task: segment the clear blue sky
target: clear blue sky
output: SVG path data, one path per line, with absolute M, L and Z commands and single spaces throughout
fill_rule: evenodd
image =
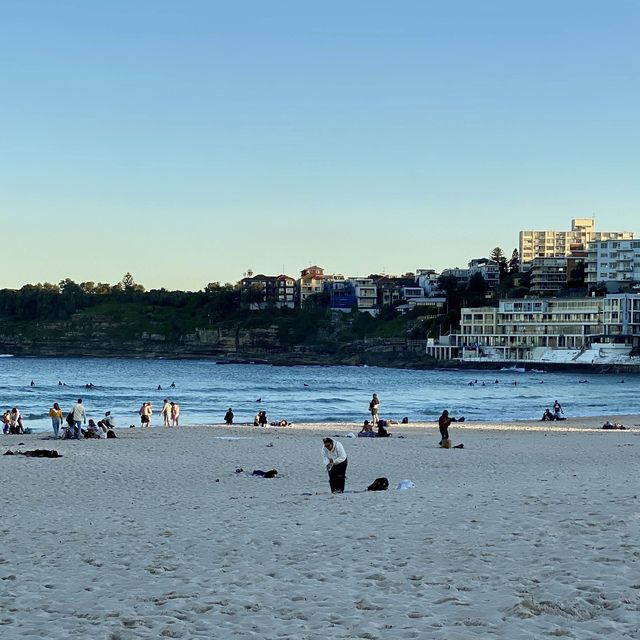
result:
M 633 0 L 423 1 L 185 0 L 0 0 L 0 58 L 2 65 L 0 112 L 0 232 L 4 243 L 0 288 L 63 279 L 117 282 L 127 270 L 146 288 L 199 289 L 212 280 L 236 282 L 245 271 L 297 274 L 311 263 L 349 276 L 461 265 L 498 245 L 510 254 L 521 228 L 568 228 L 571 217 L 595 216 L 597 229 L 640 231 L 640 2 Z

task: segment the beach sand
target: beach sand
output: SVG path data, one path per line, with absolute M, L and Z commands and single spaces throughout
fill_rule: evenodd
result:
M 640 631 L 640 489 L 638 479 L 640 416 L 611 416 L 554 423 L 452 424 L 452 443 L 464 442 L 464 450 L 441 450 L 435 425 L 392 425 L 392 439 L 342 439 L 349 459 L 347 494 L 331 496 L 321 456 L 322 436 L 358 431 L 355 425 L 306 425 L 276 429 L 220 426 L 118 430 L 118 440 L 62 441 L 44 440 L 44 435 L 0 436 L 1 451 L 53 447 L 63 454 L 62 459 L 0 458 L 1 503 L 0 546 L 0 637 L 7 640 L 22 638 L 86 638 L 116 640 L 134 638 L 324 639 L 329 638 L 406 639 L 527 638 L 638 638 Z M 278 469 L 278 478 L 266 479 L 234 473 L 237 469 Z M 360 492 L 379 475 L 390 479 L 389 492 Z M 624 423 L 631 431 L 598 431 L 605 419 Z M 410 479 L 416 487 L 402 492 L 395 488 L 402 479 Z

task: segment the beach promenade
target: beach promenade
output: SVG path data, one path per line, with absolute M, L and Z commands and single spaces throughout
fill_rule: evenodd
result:
M 309 640 L 342 639 L 593 638 L 637 638 L 640 633 L 640 487 L 638 479 L 640 416 L 609 416 L 556 423 L 452 424 L 452 444 L 464 443 L 464 450 L 439 450 L 437 425 L 391 425 L 391 439 L 342 438 L 349 462 L 345 495 L 331 495 L 321 457 L 322 437 L 359 431 L 355 424 L 305 425 L 284 428 L 222 427 L 119 429 L 117 440 L 52 441 L 44 433 L 0 437 L 0 452 L 55 447 L 62 459 L 0 458 L 0 637 L 7 640 L 27 638 L 124 640 L 142 638 Z M 391 481 L 388 492 L 361 492 L 379 475 Z M 245 471 L 278 469 L 278 478 L 266 479 L 235 472 L 239 467 Z M 610 432 L 596 429 L 607 419 L 625 424 L 631 430 Z M 408 478 L 416 487 L 400 492 L 395 486 Z

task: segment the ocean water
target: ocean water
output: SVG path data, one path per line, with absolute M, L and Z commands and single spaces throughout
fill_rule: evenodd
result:
M 444 407 L 454 416 L 464 416 L 469 420 L 498 420 L 537 419 L 558 398 L 567 416 L 640 413 L 640 376 L 625 374 L 543 373 L 508 370 L 498 371 L 404 370 L 369 367 L 334 366 L 328 367 L 217 364 L 213 361 L 190 360 L 0 357 L 0 409 L 20 407 L 25 425 L 35 430 L 50 429 L 48 410 L 56 401 L 68 412 L 77 398 L 82 397 L 89 418 L 100 419 L 108 409 L 115 415 L 117 426 L 139 425 L 138 409 L 143 401 L 152 401 L 154 409 L 153 427 L 161 423 L 158 413 L 165 397 L 181 405 L 181 423 L 187 425 L 221 423 L 227 407 L 232 407 L 238 423 L 250 423 L 258 410 L 266 410 L 269 420 L 287 419 L 292 422 L 361 422 L 368 417 L 368 404 L 373 391 L 380 397 L 380 417 L 397 420 L 406 415 L 410 421 L 435 421 Z M 85 389 L 86 383 L 94 383 L 95 389 Z

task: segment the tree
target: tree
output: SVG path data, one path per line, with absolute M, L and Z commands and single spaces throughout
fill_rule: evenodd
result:
M 123 277 L 119 284 L 123 290 L 130 293 L 133 292 L 144 292 L 145 290 L 143 286 L 136 283 L 133 277 L 129 271 Z
M 123 289 L 130 289 L 134 287 L 135 286 L 135 282 L 133 277 L 130 272 L 127 272 L 123 277 L 120 282 L 120 285 L 121 283 Z
M 518 250 L 514 248 L 510 259 L 508 265 L 508 272 L 511 274 L 518 273 L 520 270 L 520 258 Z
M 507 275 L 509 271 L 508 263 L 504 254 L 500 247 L 495 247 L 492 251 L 490 255 L 490 259 L 494 261 L 498 264 L 499 268 L 499 280 L 501 284 Z
M 570 271 L 569 278 L 567 285 L 568 288 L 583 288 L 585 285 L 585 262 L 581 260 L 576 263 L 574 268 Z
M 467 286 L 467 293 L 483 298 L 485 297 L 489 290 L 488 284 L 485 278 L 481 272 L 474 272 L 470 277 Z

